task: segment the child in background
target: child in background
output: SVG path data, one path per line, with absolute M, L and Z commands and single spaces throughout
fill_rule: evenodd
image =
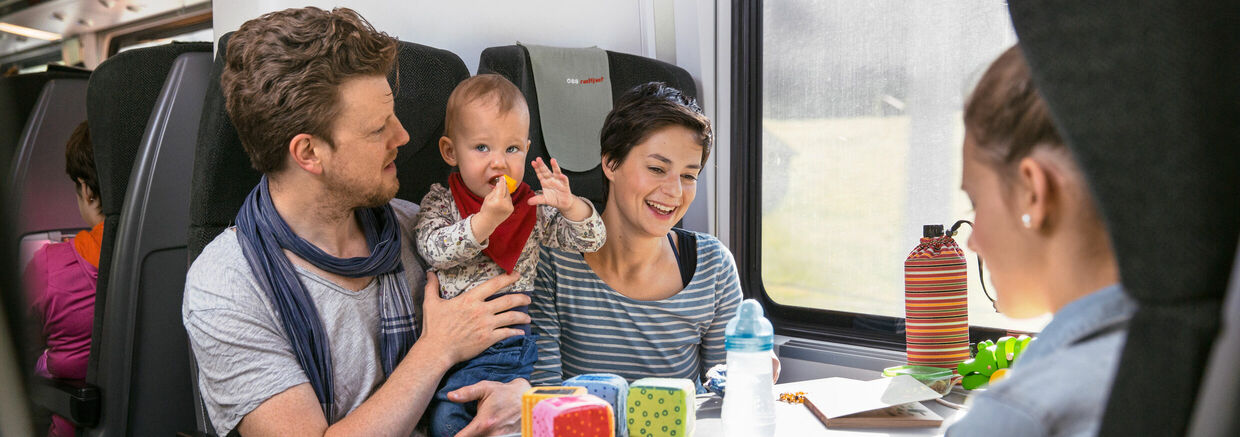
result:
M 421 202 L 416 228 L 417 251 L 437 273 L 442 298 L 451 298 L 505 272 L 518 274 L 519 280 L 495 294 L 532 293 L 540 245 L 582 252 L 596 252 L 605 242 L 605 229 L 600 217 L 588 200 L 572 195 L 568 181 L 553 158 L 549 168 L 539 159 L 533 163 L 543 191 L 536 193 L 522 181 L 529 144 L 529 111 L 521 91 L 501 76 L 487 73 L 464 80 L 452 93 L 447 104 L 444 135 L 438 144 L 444 161 L 458 169 L 449 176 L 448 188 L 436 183 Z M 478 356 L 452 369 L 437 393 L 431 409 L 432 436 L 451 436 L 463 429 L 474 416 L 474 406 L 449 402 L 447 393 L 483 380 L 507 382 L 517 378 L 529 378 L 538 353 L 528 325 L 521 325 L 526 334 L 501 340 Z

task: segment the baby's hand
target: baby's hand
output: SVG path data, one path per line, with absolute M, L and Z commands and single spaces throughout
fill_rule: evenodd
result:
M 511 196 L 507 188 L 507 184 L 501 180 L 493 186 L 492 190 L 487 194 L 479 211 L 478 218 L 484 223 L 474 223 L 475 227 L 485 231 L 487 237 L 494 229 L 511 215 L 514 209 Z
M 541 194 L 534 196 L 527 201 L 531 205 L 547 205 L 557 208 L 563 213 L 569 212 L 578 202 L 578 198 L 572 194 L 567 176 L 563 174 L 557 162 L 553 157 L 550 161 L 551 165 L 551 170 L 543 163 L 541 158 L 537 158 L 532 164 L 542 187 Z

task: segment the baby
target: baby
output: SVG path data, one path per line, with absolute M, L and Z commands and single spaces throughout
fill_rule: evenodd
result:
M 550 159 L 550 169 L 539 159 L 532 163 L 543 189 L 538 194 L 522 181 L 529 144 L 529 111 L 521 91 L 501 75 L 485 74 L 470 78 L 459 84 L 448 99 L 444 135 L 438 143 L 443 159 L 458 170 L 450 175 L 447 187 L 436 183 L 422 200 L 416 226 L 416 241 L 419 253 L 438 274 L 442 298 L 451 298 L 505 272 L 519 274 L 518 280 L 495 295 L 532 292 L 540 245 L 582 252 L 594 252 L 604 244 L 605 232 L 601 218 L 588 201 L 571 194 L 568 178 L 562 173 L 555 159 Z M 447 399 L 448 392 L 485 380 L 508 382 L 517 378 L 529 378 L 537 357 L 535 340 L 529 333 L 529 325 L 522 326 L 526 333 L 500 341 L 476 357 L 450 370 L 432 404 L 431 429 L 433 437 L 455 435 L 472 420 L 475 406 L 453 403 Z

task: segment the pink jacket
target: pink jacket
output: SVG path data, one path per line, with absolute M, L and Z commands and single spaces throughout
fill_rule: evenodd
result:
M 90 350 L 98 269 L 79 254 L 71 242 L 50 244 L 37 251 L 27 267 L 25 275 L 33 309 L 43 323 L 43 334 L 47 342 L 47 349 L 39 359 L 36 371 L 45 376 L 66 379 L 85 379 Z

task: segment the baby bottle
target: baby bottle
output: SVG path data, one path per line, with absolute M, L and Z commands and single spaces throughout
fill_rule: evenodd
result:
M 768 437 L 774 435 L 775 427 L 774 398 L 772 376 L 772 361 L 770 355 L 773 345 L 773 327 L 763 316 L 763 309 L 757 301 L 747 298 L 740 305 L 736 316 L 728 322 L 725 332 L 725 343 L 727 367 L 727 379 L 721 415 L 725 437 Z

